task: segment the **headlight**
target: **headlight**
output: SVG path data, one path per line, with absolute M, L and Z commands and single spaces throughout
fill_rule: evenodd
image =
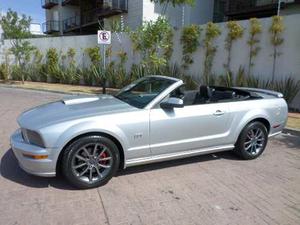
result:
M 40 147 L 44 147 L 44 143 L 41 137 L 37 132 L 30 130 L 22 128 L 21 127 L 22 136 L 25 141 L 26 142 L 31 144 L 36 145 Z

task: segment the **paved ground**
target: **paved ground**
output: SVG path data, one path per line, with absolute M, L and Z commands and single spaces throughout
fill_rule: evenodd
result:
M 147 225 L 158 224 L 176 224 L 180 225 L 203 224 L 300 224 L 300 138 L 289 136 L 282 136 L 271 141 L 268 146 L 266 151 L 259 159 L 251 161 L 241 161 L 230 153 L 224 153 L 197 157 L 188 159 L 133 168 L 121 172 L 106 185 L 98 189 L 86 190 L 75 190 L 71 187 L 61 178 L 40 178 L 28 175 L 19 168 L 9 145 L 9 136 L 17 128 L 16 119 L 19 113 L 26 109 L 39 104 L 60 98 L 63 95 L 29 91 L 0 88 L 0 155 L 1 159 L 0 170 L 0 224 L 93 224 L 143 224 Z

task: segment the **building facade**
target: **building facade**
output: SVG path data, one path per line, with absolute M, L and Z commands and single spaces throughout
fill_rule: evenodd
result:
M 248 19 L 254 17 L 260 18 L 274 16 L 272 15 L 277 15 L 279 9 L 281 15 L 288 15 L 293 14 L 300 13 L 300 0 L 226 0 L 225 8 L 224 11 L 224 15 L 226 20 L 239 20 Z
M 190 24 L 204 24 L 210 21 L 218 22 L 222 22 L 230 20 L 240 20 L 255 17 L 259 18 L 272 16 L 277 14 L 279 2 L 280 2 L 280 15 L 286 15 L 300 13 L 300 0 L 195 0 L 195 5 L 192 7 L 187 5 L 183 5 L 174 7 L 170 4 L 166 5 L 161 5 L 150 0 L 42 0 L 42 6 L 46 12 L 46 21 L 43 25 L 43 32 L 47 34 L 64 35 L 95 34 L 97 30 L 114 20 L 120 21 L 121 25 L 134 29 L 140 25 L 145 21 L 155 20 L 161 15 L 165 15 L 169 20 L 171 24 L 175 29 Z
M 155 3 L 149 0 L 42 0 L 42 6 L 46 12 L 46 21 L 43 25 L 43 32 L 47 34 L 66 35 L 89 34 L 95 34 L 99 27 L 115 19 L 119 20 L 123 26 L 127 26 L 134 29 L 143 23 L 143 21 L 155 20 L 158 16 L 163 15 L 167 17 L 174 28 L 178 28 L 184 25 L 195 23 L 196 24 L 203 24 L 213 20 L 214 1 L 200 0 L 196 0 L 194 7 L 192 7 L 185 5 L 174 7 L 170 4 L 166 6 Z

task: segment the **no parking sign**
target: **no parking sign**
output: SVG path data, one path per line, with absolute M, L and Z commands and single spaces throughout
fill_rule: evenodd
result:
M 111 44 L 111 31 L 99 30 L 98 31 L 98 36 L 97 34 L 98 44 Z

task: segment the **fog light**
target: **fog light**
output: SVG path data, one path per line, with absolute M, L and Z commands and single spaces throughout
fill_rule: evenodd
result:
M 47 159 L 48 157 L 48 155 L 35 155 L 27 154 L 23 154 L 23 156 L 28 158 L 40 160 L 41 159 Z

